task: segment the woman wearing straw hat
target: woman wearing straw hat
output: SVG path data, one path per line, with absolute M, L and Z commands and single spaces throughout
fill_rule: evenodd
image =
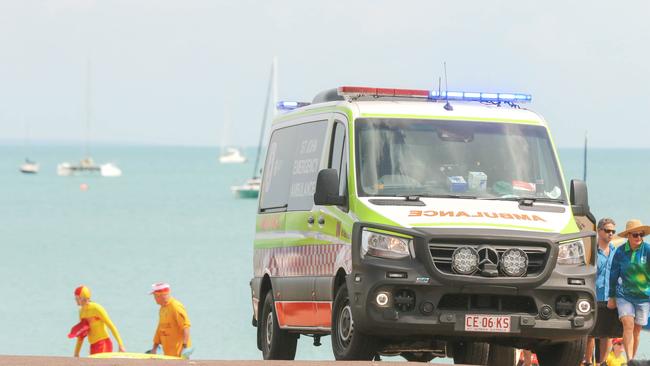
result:
M 618 234 L 621 237 L 628 238 L 626 242 L 616 250 L 611 264 L 608 309 L 618 308 L 619 318 L 623 326 L 623 344 L 628 360 L 634 359 L 639 345 L 640 330 L 647 324 L 650 311 L 650 245 L 642 239 L 650 233 L 650 226 L 643 225 L 640 220 L 634 219 L 626 222 L 626 230 Z

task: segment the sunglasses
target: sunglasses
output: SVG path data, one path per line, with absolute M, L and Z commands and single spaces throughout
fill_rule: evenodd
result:
M 616 231 L 614 230 L 604 229 L 600 229 L 603 230 L 606 234 L 610 234 L 611 235 L 615 234 Z
M 634 238 L 642 238 L 646 235 L 645 234 L 644 232 L 639 232 L 635 233 L 630 233 L 630 236 Z

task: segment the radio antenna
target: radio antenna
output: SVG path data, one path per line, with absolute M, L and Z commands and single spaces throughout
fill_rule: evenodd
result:
M 453 109 L 452 105 L 449 103 L 448 96 L 448 82 L 446 64 L 446 60 L 444 63 L 443 61 L 445 80 L 445 86 L 446 92 L 445 90 L 446 104 L 444 105 L 444 109 L 448 111 L 452 111 Z
M 585 131 L 584 142 L 583 162 L 583 181 L 587 182 L 587 153 L 588 137 L 588 133 L 589 132 Z

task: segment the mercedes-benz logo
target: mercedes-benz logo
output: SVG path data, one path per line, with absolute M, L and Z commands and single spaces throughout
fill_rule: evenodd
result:
M 479 262 L 478 267 L 481 275 L 485 277 L 498 277 L 498 269 L 499 257 L 498 252 L 494 249 L 488 246 L 482 246 L 478 248 L 478 252 Z
M 479 263 L 479 268 L 483 268 L 487 264 L 498 265 L 499 261 L 499 256 L 497 251 L 491 247 L 487 246 L 483 246 L 478 249 Z

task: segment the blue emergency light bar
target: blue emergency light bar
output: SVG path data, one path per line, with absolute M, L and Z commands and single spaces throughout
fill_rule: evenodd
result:
M 513 93 L 498 93 L 476 92 L 448 91 L 449 92 L 441 91 L 431 91 L 428 99 L 437 100 L 445 100 L 468 101 L 490 102 L 497 103 L 520 103 L 531 102 L 533 96 L 529 94 Z
M 276 103 L 276 109 L 281 110 L 287 111 L 310 105 L 310 103 L 306 102 L 286 101 L 280 101 Z

